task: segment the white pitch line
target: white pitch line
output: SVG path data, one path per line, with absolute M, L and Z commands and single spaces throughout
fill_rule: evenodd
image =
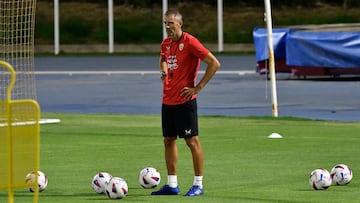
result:
M 38 75 L 70 75 L 68 76 L 75 75 L 150 75 L 159 74 L 159 71 L 36 71 L 35 74 Z M 217 74 L 235 74 L 239 75 L 256 74 L 256 71 L 252 71 L 248 70 L 249 71 L 217 71 Z M 206 72 L 204 71 L 199 71 L 200 74 L 204 74 Z
M 39 122 L 39 124 L 54 124 L 59 123 L 62 121 L 59 119 L 40 119 Z M 25 121 L 21 122 L 12 122 L 11 125 L 14 126 L 32 125 L 34 125 L 38 122 L 34 121 Z M 7 122 L 3 123 L 0 123 L 0 127 L 3 127 L 8 126 Z

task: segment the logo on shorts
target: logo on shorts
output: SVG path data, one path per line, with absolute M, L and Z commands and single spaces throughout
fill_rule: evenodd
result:
M 191 135 L 191 131 L 192 131 L 190 128 L 189 130 L 185 130 L 185 134 L 187 135 Z

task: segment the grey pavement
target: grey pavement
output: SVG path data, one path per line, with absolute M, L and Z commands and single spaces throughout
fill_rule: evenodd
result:
M 158 56 L 112 56 L 110 57 L 35 57 L 37 91 L 38 101 L 43 112 L 101 113 L 138 114 L 159 114 L 161 106 L 161 96 L 162 86 L 158 72 Z M 222 66 L 218 73 L 209 83 L 198 96 L 199 115 L 246 116 L 272 116 L 272 103 L 270 82 L 266 77 L 255 72 L 255 56 L 218 56 Z M 360 77 L 346 77 L 335 80 L 328 78 L 298 79 L 286 74 L 277 74 L 277 92 L 278 110 L 280 118 L 286 116 L 305 118 L 340 121 L 360 121 Z M 201 71 L 205 69 L 202 63 Z

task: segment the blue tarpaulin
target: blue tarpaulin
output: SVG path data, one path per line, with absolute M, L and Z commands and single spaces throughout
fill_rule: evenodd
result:
M 331 67 L 338 68 L 353 68 L 360 67 L 360 32 L 307 32 L 292 30 L 291 29 L 287 36 L 286 45 L 286 63 L 290 65 L 299 66 Z
M 319 31 L 291 28 L 287 29 L 273 29 L 274 53 L 275 59 L 286 58 L 286 65 L 292 66 L 315 67 L 338 68 L 360 68 L 360 31 Z M 256 52 L 256 57 L 257 61 L 266 60 L 268 57 L 267 42 L 267 33 L 265 28 L 255 28 L 253 33 Z
M 263 28 L 255 28 L 253 34 L 255 47 L 256 49 L 256 60 L 258 61 L 262 61 L 268 59 L 268 47 L 267 30 Z M 279 58 L 278 59 L 287 57 L 286 56 L 286 52 L 285 48 L 286 36 L 290 29 L 273 29 L 273 34 L 272 32 L 273 38 L 274 52 L 275 58 Z

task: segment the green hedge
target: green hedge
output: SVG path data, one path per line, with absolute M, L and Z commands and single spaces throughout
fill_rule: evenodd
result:
M 62 0 L 60 6 L 60 44 L 81 44 L 88 43 L 92 44 L 107 43 L 108 37 L 107 8 L 104 4 L 78 2 L 76 3 Z M 114 37 L 115 43 L 121 44 L 132 43 L 159 43 L 162 38 L 162 10 L 161 6 L 146 7 L 136 7 L 128 5 L 115 5 L 114 10 Z M 283 26 L 305 24 L 353 23 L 360 23 L 360 8 L 356 8 L 346 9 L 342 7 L 334 7 L 326 5 L 321 7 L 311 8 L 305 8 L 299 7 L 295 8 L 287 7 L 275 8 L 272 10 L 274 26 Z M 235 6 L 224 8 L 224 22 L 223 26 L 225 43 L 253 43 L 252 32 L 255 26 L 265 26 L 264 19 L 264 7 L 249 7 Z M 184 30 L 189 32 L 198 37 L 201 41 L 209 43 L 216 43 L 218 38 L 217 35 L 217 11 L 216 7 L 206 4 L 197 2 L 193 3 L 180 3 L 175 6 L 183 13 L 184 21 Z M 35 40 L 37 44 L 52 44 L 54 34 L 53 27 L 53 5 L 40 0 L 37 5 Z
M 351 7 L 360 6 L 360 1 L 358 0 L 299 0 L 271 0 L 271 4 L 276 7 L 290 6 L 291 7 L 299 7 L 297 6 L 311 7 L 316 6 L 322 4 L 327 4 L 335 6 L 346 6 Z M 162 4 L 162 1 L 158 0 L 113 0 L 114 5 L 132 5 L 138 7 L 150 7 L 156 5 L 158 6 Z M 260 7 L 264 5 L 264 0 L 223 0 L 224 6 L 260 6 Z M 171 0 L 170 3 L 175 5 L 183 2 L 188 3 L 190 2 L 206 4 L 214 6 L 218 3 L 214 0 L 213 1 L 205 0 L 186 0 L 188 1 L 180 0 Z M 104 4 L 108 2 L 105 0 L 61 0 L 61 2 L 74 2 L 91 3 Z M 53 2 L 53 0 L 40 0 L 46 2 Z

